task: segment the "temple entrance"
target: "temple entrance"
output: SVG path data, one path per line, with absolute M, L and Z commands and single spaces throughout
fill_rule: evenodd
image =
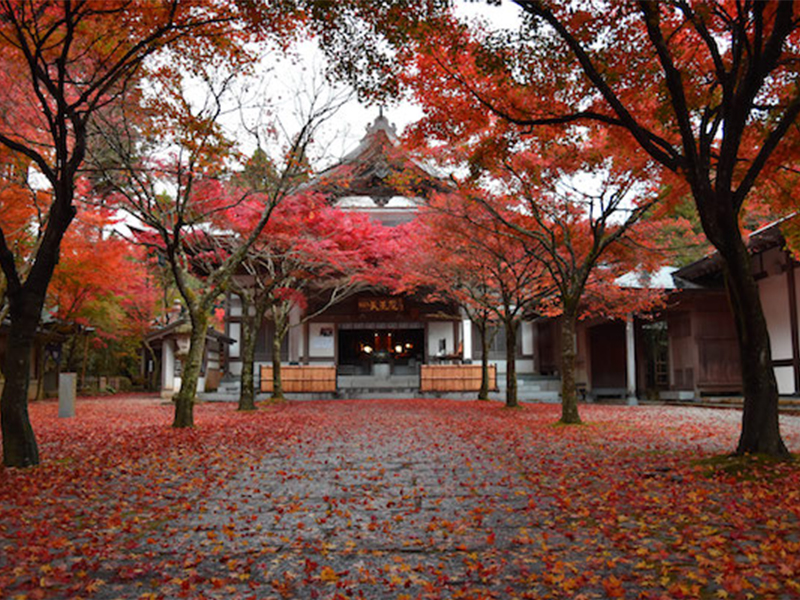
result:
M 419 366 L 424 360 L 424 346 L 425 334 L 423 328 L 371 328 L 369 329 L 340 329 L 338 333 L 338 370 L 340 375 L 358 375 L 379 377 L 400 376 L 413 376 L 419 374 Z
M 589 329 L 590 358 L 591 370 L 591 383 L 592 393 L 596 396 L 620 397 L 624 398 L 626 393 L 626 335 L 624 322 L 618 321 L 612 321 L 594 326 Z

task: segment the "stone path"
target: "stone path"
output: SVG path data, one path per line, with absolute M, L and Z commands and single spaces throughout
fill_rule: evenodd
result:
M 212 579 L 223 556 L 227 566 L 248 576 L 238 592 L 245 595 L 248 587 L 259 589 L 258 597 L 355 597 L 359 598 L 448 597 L 452 590 L 469 590 L 469 597 L 506 597 L 524 576 L 522 564 L 513 564 L 513 554 L 520 551 L 522 542 L 544 541 L 540 525 L 529 516 L 528 506 L 545 507 L 553 499 L 515 491 L 515 473 L 509 473 L 497 453 L 476 453 L 475 445 L 452 425 L 430 417 L 397 421 L 398 413 L 374 414 L 363 407 L 323 429 L 311 432 L 281 455 L 263 459 L 256 470 L 241 475 L 205 503 L 205 510 L 195 518 L 188 535 L 165 551 L 214 557 L 196 564 L 199 579 Z M 229 597 L 230 590 L 206 591 L 207 597 Z M 565 538 L 550 531 L 550 544 Z
M 278 446 L 231 467 L 232 477 L 188 502 L 183 517 L 168 523 L 151 523 L 137 533 L 127 559 L 123 546 L 117 561 L 95 576 L 106 582 L 90 598 L 194 598 L 442 599 L 447 598 L 598 598 L 755 597 L 797 599 L 785 556 L 800 556 L 798 515 L 779 506 L 761 511 L 757 485 L 702 475 L 692 460 L 729 450 L 738 431 L 738 416 L 731 412 L 673 408 L 581 407 L 589 426 L 565 429 L 553 426 L 557 412 L 552 406 L 528 406 L 520 411 L 507 411 L 497 403 L 431 401 L 297 403 L 283 409 L 292 417 L 294 432 Z M 786 417 L 785 437 L 792 448 L 800 443 L 800 418 Z M 253 415 L 253 428 L 269 437 L 268 421 Z M 236 416 L 237 425 L 248 428 L 248 416 Z

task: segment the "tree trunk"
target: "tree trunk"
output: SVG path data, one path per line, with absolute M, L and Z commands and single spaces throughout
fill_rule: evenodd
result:
M 33 301 L 34 306 L 25 306 L 30 300 L 22 294 L 16 306 L 22 305 L 21 310 L 12 305 L 11 314 L 11 324 L 7 341 L 5 361 L 3 367 L 5 382 L 0 400 L 0 419 L 2 423 L 3 464 L 8 467 L 26 467 L 40 464 L 38 447 L 28 414 L 28 396 L 31 361 L 35 332 L 38 327 L 41 302 L 38 309 Z
M 242 325 L 242 344 L 241 348 L 242 368 L 240 379 L 240 395 L 238 407 L 238 411 L 251 411 L 256 409 L 255 402 L 254 365 L 255 357 L 256 335 L 258 325 L 255 318 L 249 314 L 250 302 L 246 301 L 242 293 L 242 312 L 243 316 Z
M 190 310 L 192 326 L 189 351 L 184 364 L 183 369 L 180 390 L 174 399 L 175 405 L 175 414 L 173 427 L 178 428 L 194 427 L 193 411 L 204 351 L 208 325 L 208 316 L 204 311 Z
M 738 232 L 727 240 L 726 249 L 718 248 L 725 261 L 725 278 L 730 302 L 735 321 L 739 342 L 744 401 L 741 433 L 735 454 L 761 453 L 776 456 L 787 456 L 788 451 L 780 435 L 778 406 L 779 402 L 778 390 L 772 363 L 769 334 L 761 303 L 758 286 L 752 274 L 749 254 Z
M 562 317 L 562 326 L 561 335 L 562 339 L 561 392 L 562 414 L 560 422 L 564 424 L 580 424 L 581 420 L 578 411 L 575 370 L 576 356 L 576 312 L 572 310 L 565 310 Z
M 478 400 L 489 400 L 489 355 L 490 339 L 488 333 L 488 326 L 484 319 L 478 323 L 478 329 L 481 340 L 481 347 L 482 351 L 481 362 L 481 383 L 478 395 Z
M 517 388 L 516 365 L 516 343 L 517 321 L 505 322 L 506 344 L 506 407 L 512 408 L 519 407 Z
M 12 272 L 14 276 L 13 256 L 7 248 L 0 260 L 9 287 L 7 294 L 11 324 L 6 347 L 6 355 L 3 367 L 5 382 L 0 400 L 0 417 L 3 441 L 3 465 L 11 467 L 25 467 L 39 464 L 38 448 L 30 422 L 27 408 L 32 349 L 46 295 L 60 252 L 60 243 L 76 212 L 72 205 L 73 193 L 72 180 L 59 181 L 54 187 L 55 199 L 49 214 L 49 221 L 34 261 L 23 284 L 13 285 Z

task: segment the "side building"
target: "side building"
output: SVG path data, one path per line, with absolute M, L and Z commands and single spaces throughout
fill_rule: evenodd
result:
M 673 388 L 689 397 L 728 391 L 739 395 L 742 388 L 739 357 L 734 320 L 727 301 L 722 272 L 722 260 L 716 252 L 675 272 L 676 281 L 681 285 L 684 311 L 674 314 L 670 327 L 671 356 L 673 360 L 672 379 Z M 797 226 L 797 216 L 793 215 L 752 233 L 747 244 L 751 259 L 751 267 L 758 286 L 762 305 L 770 336 L 772 363 L 780 395 L 797 397 L 800 393 L 800 283 L 797 273 L 798 264 L 787 244 L 783 229 Z

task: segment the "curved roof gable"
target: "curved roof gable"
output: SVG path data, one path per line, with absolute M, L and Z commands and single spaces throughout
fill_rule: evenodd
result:
M 432 192 L 448 190 L 446 182 L 428 171 L 403 151 L 393 125 L 381 113 L 374 122 L 367 127 L 365 135 L 358 146 L 338 163 L 324 170 L 310 183 L 310 187 L 327 195 L 332 202 L 347 198 L 349 202 L 358 197 L 371 198 L 375 206 L 384 207 L 391 203 L 396 204 L 398 198 L 428 198 Z

